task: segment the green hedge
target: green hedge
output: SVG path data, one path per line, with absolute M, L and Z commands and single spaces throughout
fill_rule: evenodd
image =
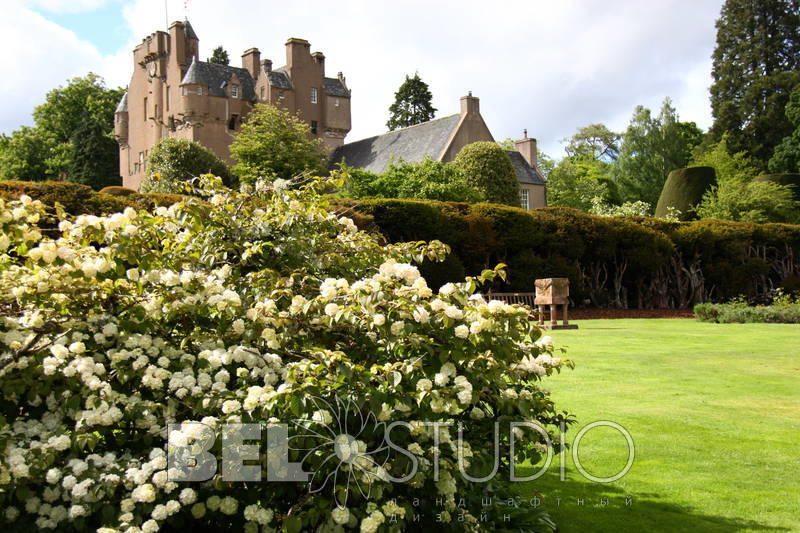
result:
M 360 201 L 334 199 L 331 208 L 354 219 L 359 228 L 381 232 L 389 242 L 439 239 L 452 247 L 453 257 L 443 264 L 422 266 L 433 287 L 471 275 L 501 262 L 508 264 L 508 281 L 493 288 L 498 291 L 533 292 L 535 278 L 569 277 L 573 304 L 618 307 L 666 307 L 687 308 L 701 302 L 726 301 L 739 295 L 761 300 L 777 286 L 790 291 L 800 289 L 800 225 L 746 223 L 723 221 L 670 222 L 646 217 L 603 217 L 568 208 L 546 208 L 530 211 L 494 204 L 449 203 L 426 200 L 376 199 Z M 59 201 L 70 214 L 101 214 L 119 211 L 129 206 L 139 209 L 150 209 L 188 199 L 179 195 L 129 193 L 124 196 L 107 194 L 76 183 L 1 181 L 0 198 L 15 198 L 25 194 L 51 205 Z
M 694 307 L 695 317 L 701 321 L 719 323 L 789 323 L 796 324 L 800 323 L 800 304 L 796 304 L 781 306 L 749 306 L 745 304 L 726 304 L 702 303 Z
M 667 217 L 670 207 L 679 210 L 681 220 L 690 220 L 694 218 L 694 214 L 691 210 L 700 203 L 705 192 L 711 188 L 716 182 L 716 176 L 714 168 L 702 166 L 672 170 L 666 180 L 656 206 L 655 213 L 657 217 Z
M 133 207 L 137 209 L 152 209 L 157 206 L 168 206 L 187 198 L 181 195 L 149 193 L 141 194 L 131 190 L 120 187 L 109 187 L 98 192 L 85 185 L 69 182 L 50 181 L 46 182 L 33 182 L 12 180 L 0 181 L 0 198 L 11 199 L 26 195 L 47 205 L 53 205 L 57 202 L 63 206 L 66 212 L 74 215 L 85 214 L 93 214 L 98 215 L 120 211 L 128 207 Z
M 530 211 L 494 204 L 475 204 L 447 203 L 425 200 L 373 199 L 359 202 L 337 200 L 334 207 L 362 215 L 356 222 L 362 228 L 378 228 L 389 241 L 438 239 L 450 245 L 459 261 L 437 273 L 435 280 L 457 280 L 463 271 L 469 275 L 500 262 L 508 264 L 508 282 L 494 288 L 501 291 L 532 292 L 534 279 L 546 277 L 569 277 L 573 302 L 578 305 L 621 307 L 669 307 L 686 308 L 703 301 L 724 301 L 741 294 L 757 298 L 780 286 L 794 290 L 800 273 L 800 226 L 781 224 L 757 224 L 722 221 L 671 222 L 647 217 L 600 217 L 569 208 L 546 208 Z

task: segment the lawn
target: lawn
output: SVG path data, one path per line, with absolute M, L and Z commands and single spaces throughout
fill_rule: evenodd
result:
M 552 332 L 557 345 L 568 348 L 568 355 L 576 361 L 576 369 L 547 380 L 558 405 L 577 415 L 578 422 L 567 436 L 570 443 L 579 429 L 596 420 L 611 420 L 627 428 L 635 441 L 636 455 L 632 469 L 618 481 L 606 484 L 593 483 L 579 475 L 571 458 L 566 461 L 566 481 L 559 481 L 558 457 L 544 477 L 525 486 L 524 494 L 539 493 L 563 532 L 633 532 L 652 531 L 689 532 L 800 531 L 800 325 L 752 324 L 709 324 L 688 320 L 582 320 L 579 330 Z M 622 469 L 628 457 L 624 437 L 611 428 L 600 428 L 587 433 L 580 447 L 580 461 L 596 477 L 608 477 Z M 608 498 L 608 505 L 600 505 L 601 498 Z

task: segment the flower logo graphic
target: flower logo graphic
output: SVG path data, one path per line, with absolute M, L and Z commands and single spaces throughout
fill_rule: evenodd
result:
M 337 397 L 330 401 L 320 398 L 313 397 L 308 399 L 317 409 L 310 418 L 301 418 L 292 420 L 297 432 L 289 437 L 289 450 L 302 452 L 303 469 L 312 475 L 309 485 L 309 493 L 318 493 L 327 488 L 332 491 L 338 507 L 345 507 L 351 490 L 357 490 L 364 499 L 369 499 L 374 481 L 389 479 L 384 467 L 389 458 L 389 447 L 385 441 L 385 423 L 379 422 L 371 412 L 364 414 L 354 401 Z

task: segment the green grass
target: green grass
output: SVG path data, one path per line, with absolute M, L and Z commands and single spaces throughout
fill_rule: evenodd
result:
M 568 356 L 576 361 L 576 368 L 547 380 L 558 406 L 575 414 L 579 421 L 568 433 L 568 443 L 584 425 L 596 420 L 615 421 L 629 430 L 637 447 L 633 468 L 619 481 L 601 485 L 581 477 L 568 454 L 565 482 L 558 478 L 559 459 L 555 459 L 547 474 L 524 487 L 525 495 L 539 494 L 562 532 L 637 532 L 650 531 L 691 532 L 800 531 L 800 325 L 768 324 L 712 324 L 686 320 L 581 320 L 579 330 L 552 332 L 557 345 L 568 348 Z M 624 438 L 614 430 L 603 428 L 589 432 L 580 447 L 582 464 L 595 476 L 611 476 L 625 464 L 627 453 Z M 599 505 L 601 498 L 608 498 L 608 506 Z M 625 506 L 626 495 L 632 498 L 632 504 Z

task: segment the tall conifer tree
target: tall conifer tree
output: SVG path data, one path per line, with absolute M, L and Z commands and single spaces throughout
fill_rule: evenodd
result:
M 395 102 L 389 107 L 390 115 L 387 125 L 390 131 L 411 126 L 417 124 L 428 121 L 434 118 L 436 110 L 432 105 L 432 95 L 427 84 L 416 74 L 412 77 L 406 75 L 406 79 L 395 94 Z
M 727 132 L 729 149 L 734 153 L 743 151 L 749 154 L 756 162 L 765 167 L 775 148 L 793 130 L 784 112 L 791 91 L 800 81 L 800 0 L 726 0 L 717 23 L 716 47 L 713 54 L 711 101 L 714 123 L 711 130 L 712 140 L 719 140 Z

